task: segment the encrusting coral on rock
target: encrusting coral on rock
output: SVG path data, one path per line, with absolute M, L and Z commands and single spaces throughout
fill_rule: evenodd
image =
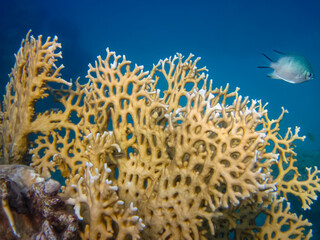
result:
M 239 95 L 239 89 L 230 92 L 228 87 L 214 88 L 206 73 L 206 68 L 196 68 L 200 58 L 194 59 L 192 54 L 185 59 L 181 54 L 158 62 L 150 72 L 144 72 L 141 66 L 133 65 L 124 57 L 119 56 L 107 49 L 106 59 L 99 56 L 94 65 L 89 65 L 88 82 L 82 85 L 78 81 L 72 85 L 58 76 L 61 68 L 53 65 L 61 53 L 55 53 L 58 43 L 49 39 L 43 45 L 40 36 L 37 40 L 28 34 L 21 47 L 14 67 L 9 86 L 19 86 L 18 81 L 33 87 L 24 89 L 7 87 L 2 115 L 1 138 L 3 163 L 22 163 L 26 154 L 32 155 L 31 167 L 45 178 L 50 178 L 53 172 L 58 172 L 65 179 L 60 196 L 67 205 L 72 205 L 80 223 L 79 231 L 82 239 L 227 239 L 233 235 L 235 239 L 309 239 L 312 235 L 309 222 L 291 213 L 287 195 L 292 194 L 301 200 L 303 209 L 307 209 L 317 197 L 316 192 L 320 190 L 319 170 L 315 167 L 308 169 L 308 178 L 301 179 L 296 163 L 293 141 L 305 139 L 299 136 L 299 127 L 293 133 L 290 128 L 285 136 L 281 138 L 279 125 L 286 110 L 276 120 L 269 120 L 266 105 Z M 35 101 L 47 97 L 50 93 L 61 106 L 61 111 L 32 112 Z M 24 107 L 29 109 L 29 116 L 25 122 L 21 121 L 11 125 L 8 121 L 18 115 Z M 38 136 L 27 150 L 27 135 L 34 132 Z M 51 88 L 46 82 L 57 82 L 63 85 L 60 90 Z M 166 82 L 168 87 L 164 92 L 159 89 L 159 82 Z M 28 100 L 28 106 L 14 101 L 23 97 Z M 258 224 L 257 220 L 263 214 L 267 220 Z M 293 177 L 288 180 L 288 172 L 293 172 Z
M 1 165 L 0 172 L 0 182 L 1 180 L 0 197 L 2 201 L 0 215 L 0 231 L 1 239 L 62 239 L 64 240 L 79 239 L 78 232 L 78 223 L 77 219 L 74 215 L 67 212 L 63 200 L 57 195 L 60 188 L 59 182 L 51 179 L 46 180 L 38 175 L 32 168 L 22 165 Z

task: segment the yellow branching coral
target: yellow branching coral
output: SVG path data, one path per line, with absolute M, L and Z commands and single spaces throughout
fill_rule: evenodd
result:
M 297 217 L 296 214 L 290 212 L 290 203 L 285 203 L 284 198 L 277 199 L 275 196 L 272 203 L 271 202 L 271 207 L 267 214 L 267 217 L 264 225 L 260 232 L 256 236 L 257 239 L 299 239 L 309 239 L 312 235 L 311 229 L 305 237 L 303 231 L 306 226 L 310 226 L 313 225 L 306 220 L 302 220 L 302 216 Z
M 47 97 L 49 93 L 46 93 L 48 81 L 70 85 L 72 84 L 60 78 L 59 73 L 63 66 L 56 67 L 55 63 L 57 58 L 61 58 L 61 52 L 54 52 L 62 46 L 57 42 L 57 36 L 51 41 L 50 37 L 43 44 L 41 35 L 37 40 L 31 36 L 29 31 L 25 40 L 22 41 L 21 48 L 15 56 L 16 62 L 14 67 L 10 75 L 10 81 L 6 87 L 6 93 L 3 104 L 1 140 L 2 144 L 2 153 L 3 157 L 2 162 L 9 163 L 20 163 L 27 150 L 27 136 L 33 132 L 47 132 L 48 125 L 47 116 L 44 122 L 39 119 L 34 119 L 34 105 L 37 100 Z
M 277 188 L 279 193 L 284 196 L 286 200 L 288 200 L 287 195 L 290 194 L 294 195 L 297 197 L 299 197 L 302 203 L 302 207 L 304 210 L 309 209 L 314 200 L 317 200 L 317 196 L 316 191 L 320 190 L 320 182 L 319 175 L 320 171 L 316 167 L 312 168 L 307 168 L 307 177 L 303 178 L 303 180 L 297 168 L 294 164 L 298 161 L 290 156 L 287 160 L 289 163 L 286 167 L 285 164 L 279 165 L 279 174 L 275 180 L 273 181 L 277 183 Z
M 88 214 L 86 221 L 90 223 L 90 225 L 86 225 L 82 238 L 91 240 L 96 239 L 108 239 L 112 238 L 119 239 L 126 239 L 128 236 L 132 239 L 140 239 L 139 233 L 145 227 L 141 219 L 136 214 L 137 209 L 131 204 L 129 208 L 124 209 L 123 204 L 124 202 L 119 199 L 116 192 L 118 188 L 116 186 L 112 186 L 112 181 L 108 180 L 108 176 L 111 171 L 105 163 L 104 166 L 103 171 L 100 175 L 97 168 L 93 169 L 92 164 L 88 162 L 82 177 L 78 174 L 74 177 L 77 183 L 75 185 L 71 185 L 75 192 L 74 197 L 68 199 L 67 203 L 75 205 L 75 211 L 79 219 L 83 220 L 83 217 L 80 212 L 81 204 L 85 204 L 85 208 L 87 208 Z
M 290 194 L 294 195 L 300 199 L 302 203 L 302 207 L 304 210 L 309 209 L 314 200 L 317 200 L 317 196 L 316 191 L 320 192 L 320 182 L 319 175 L 320 171 L 316 167 L 312 168 L 311 167 L 306 169 L 307 177 L 302 177 L 296 165 L 297 159 L 293 158 L 296 156 L 293 143 L 296 140 L 304 140 L 305 137 L 301 137 L 298 135 L 300 128 L 296 127 L 294 133 L 293 133 L 289 127 L 284 138 L 279 133 L 279 126 L 284 114 L 286 111 L 282 108 L 282 113 L 278 119 L 270 120 L 267 115 L 264 116 L 263 123 L 263 127 L 267 130 L 266 141 L 267 145 L 271 145 L 273 153 L 279 153 L 279 158 L 277 162 L 272 164 L 274 166 L 277 173 L 273 175 L 272 181 L 277 184 L 277 192 L 287 200 L 288 200 L 287 195 Z
M 142 66 L 132 65 L 125 56 L 121 57 L 108 50 L 105 60 L 100 55 L 94 65 L 89 65 L 88 83 L 82 85 L 76 82 L 73 87 L 50 91 L 56 100 L 62 104 L 63 110 L 35 115 L 28 132 L 41 132 L 29 153 L 33 155 L 31 165 L 46 178 L 57 169 L 65 179 L 65 186 L 61 195 L 68 203 L 73 205 L 78 218 L 83 221 L 82 238 L 87 239 L 130 238 L 157 239 L 226 239 L 232 233 L 236 239 L 273 239 L 299 237 L 308 239 L 312 234 L 303 232 L 310 224 L 290 212 L 287 195 L 292 194 L 301 199 L 303 209 L 309 208 L 320 189 L 319 170 L 309 168 L 307 178 L 301 178 L 296 164 L 293 141 L 305 139 L 298 135 L 299 128 L 293 134 L 290 128 L 283 138 L 279 133 L 281 122 L 285 109 L 277 120 L 269 120 L 266 108 L 260 101 L 252 101 L 239 95 L 238 90 L 230 91 L 228 86 L 214 89 L 206 74 L 206 68 L 196 68 L 200 58 L 194 59 L 192 54 L 185 59 L 181 54 L 158 62 L 150 72 L 144 72 Z M 10 136 L 16 132 L 6 123 L 10 117 L 4 117 L 1 128 L 3 133 L 5 128 Z M 260 226 L 255 222 L 262 213 L 268 218 Z M 169 88 L 161 92 L 158 88 L 164 80 Z M 33 127 L 33 122 L 41 122 L 46 129 Z M 278 220 L 288 229 L 284 230 L 276 224 Z M 40 61 L 32 55 L 27 61 Z M 8 145 L 2 136 L 2 144 L 6 149 Z M 50 55 L 53 63 L 59 55 Z M 49 77 L 57 76 L 58 72 L 50 73 Z

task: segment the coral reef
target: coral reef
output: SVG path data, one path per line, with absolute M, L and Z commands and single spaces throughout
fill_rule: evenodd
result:
M 161 60 L 148 72 L 144 72 L 142 66 L 133 65 L 127 59 L 108 50 L 105 60 L 100 55 L 94 65 L 89 65 L 88 82 L 82 85 L 77 81 L 72 85 L 59 77 L 60 68 L 53 64 L 62 53 L 54 53 L 59 45 L 56 37 L 42 44 L 41 37 L 35 39 L 28 34 L 16 56 L 16 64 L 13 70 L 4 103 L 1 126 L 2 162 L 11 163 L 23 162 L 26 153 L 33 155 L 31 167 L 46 179 L 54 172 L 58 172 L 66 180 L 60 195 L 67 205 L 72 205 L 80 223 L 81 239 L 228 239 L 233 235 L 235 239 L 309 239 L 313 233 L 307 228 L 312 225 L 305 219 L 290 212 L 289 194 L 301 199 L 303 209 L 309 209 L 320 190 L 319 170 L 315 167 L 308 169 L 308 177 L 302 178 L 295 164 L 297 160 L 294 150 L 294 141 L 305 139 L 298 135 L 299 129 L 289 129 L 283 138 L 280 134 L 280 123 L 286 110 L 275 120 L 269 119 L 266 107 L 261 101 L 250 100 L 239 95 L 239 89 L 230 92 L 228 84 L 225 88 L 214 88 L 206 73 L 206 68 L 197 68 L 200 58 L 194 59 L 193 54 L 185 59 L 180 53 L 169 59 Z M 58 111 L 34 112 L 34 102 L 51 94 L 62 108 Z M 37 137 L 28 149 L 27 135 L 36 132 Z M 51 88 L 46 82 L 57 82 L 63 85 L 60 90 Z M 25 107 L 29 115 L 26 121 L 17 116 Z M 161 81 L 169 87 L 164 91 L 158 90 Z M 18 117 L 19 121 L 11 124 L 10 119 Z M 21 82 L 29 87 L 20 89 Z M 262 215 L 266 219 L 259 224 Z

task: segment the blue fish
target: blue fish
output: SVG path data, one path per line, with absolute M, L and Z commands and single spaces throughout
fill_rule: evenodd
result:
M 314 75 L 312 67 L 308 60 L 303 56 L 299 54 L 289 53 L 291 54 L 284 53 L 274 50 L 276 53 L 280 54 L 280 58 L 276 61 L 274 61 L 270 58 L 267 55 L 263 54 L 267 59 L 271 61 L 270 66 L 259 66 L 259 68 L 270 68 L 274 71 L 268 75 L 271 78 L 276 79 L 280 79 L 294 84 L 296 83 L 300 83 L 311 80 L 313 79 Z

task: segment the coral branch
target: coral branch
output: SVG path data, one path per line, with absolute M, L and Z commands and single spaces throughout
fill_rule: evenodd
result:
M 52 41 L 48 37 L 45 43 L 42 43 L 42 35 L 37 39 L 30 35 L 30 30 L 25 39 L 22 41 L 20 51 L 15 55 L 16 63 L 10 75 L 10 81 L 6 87 L 6 94 L 3 103 L 2 134 L 2 152 L 3 158 L 2 162 L 7 163 L 20 163 L 27 150 L 27 136 L 36 130 L 31 124 L 35 121 L 34 105 L 37 100 L 47 97 L 49 93 L 45 92 L 48 88 L 47 84 L 50 82 L 62 83 L 68 85 L 72 84 L 59 77 L 59 72 L 64 66 L 56 67 L 55 63 L 57 59 L 62 57 L 61 52 L 54 52 L 62 46 L 57 42 L 57 36 Z M 33 125 L 37 126 L 39 131 L 46 129 L 47 125 L 40 125 L 38 123 Z

